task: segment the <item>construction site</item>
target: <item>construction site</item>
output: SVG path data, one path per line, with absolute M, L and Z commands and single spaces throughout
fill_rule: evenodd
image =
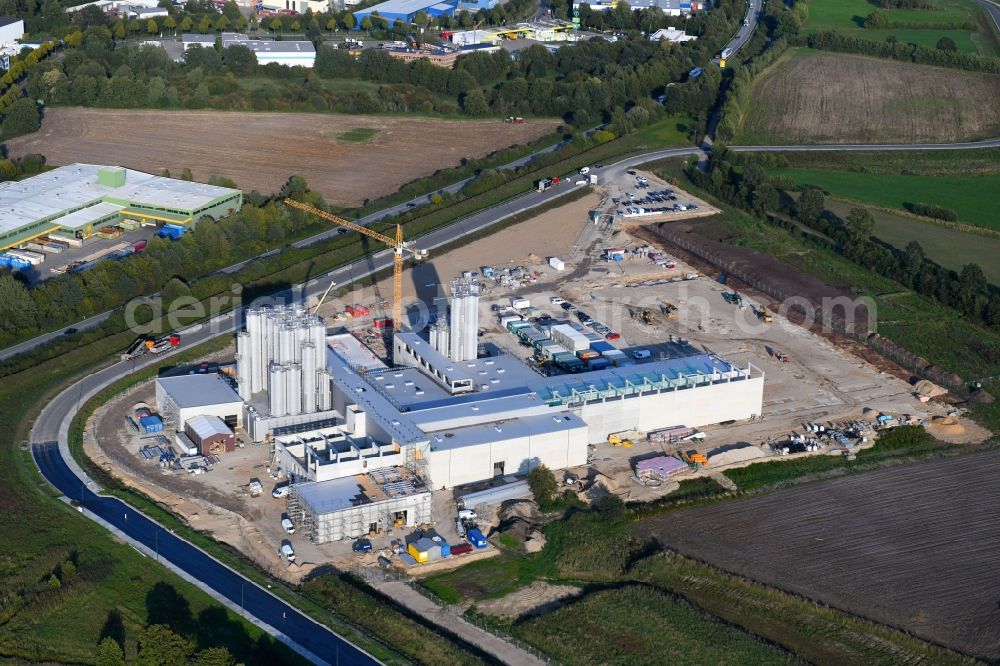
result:
M 174 508 L 193 521 L 211 522 L 218 535 L 294 580 L 320 565 L 396 567 L 415 575 L 494 554 L 488 539 L 503 501 L 531 497 L 524 475 L 541 464 L 586 502 L 611 492 L 629 502 L 650 501 L 672 492 L 680 479 L 708 476 L 725 485 L 721 470 L 760 461 L 817 455 L 852 456 L 887 428 L 906 423 L 924 423 L 941 440 L 970 441 L 987 435 L 934 399 L 934 385 L 911 385 L 788 320 L 784 305 L 731 285 L 681 260 L 670 245 L 654 243 L 641 233 L 644 224 L 676 221 L 717 213 L 703 202 L 646 173 L 625 172 L 577 200 L 436 257 L 401 237 L 364 232 L 397 251 L 395 274 L 366 288 L 330 288 L 321 299 L 249 311 L 234 346 L 214 360 L 221 365 L 155 381 L 108 404 L 97 416 L 87 451 L 154 496 L 177 495 Z M 161 430 L 144 430 L 142 419 L 159 414 Z M 357 232 L 354 225 L 320 214 Z

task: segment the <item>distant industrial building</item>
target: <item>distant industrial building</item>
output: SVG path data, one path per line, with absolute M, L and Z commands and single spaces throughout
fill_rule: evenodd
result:
M 211 48 L 215 46 L 216 42 L 216 35 L 212 34 L 182 33 L 181 38 L 182 47 L 185 51 L 194 46 L 200 46 L 204 48 Z
M 5 46 L 15 46 L 24 35 L 24 23 L 22 19 L 16 17 L 6 16 L 0 16 L 0 47 Z
M 662 41 L 666 41 L 670 43 L 680 43 L 688 41 L 692 41 L 698 39 L 697 35 L 689 35 L 683 30 L 672 28 L 664 28 L 656 31 L 649 36 L 650 41 L 658 42 Z
M 83 164 L 70 164 L 21 181 L 12 181 L 0 184 L 0 249 L 12 247 L 38 237 L 57 231 L 82 239 L 88 238 L 103 226 L 112 225 L 127 219 L 185 225 L 206 217 L 217 219 L 239 210 L 242 205 L 242 192 L 238 190 L 156 176 L 120 167 Z
M 423 12 L 433 18 L 442 15 L 453 16 L 458 8 L 458 0 L 388 0 L 379 4 L 354 11 L 353 14 L 356 21 L 356 27 L 361 28 L 365 18 L 372 18 L 375 14 L 388 22 L 390 26 L 398 19 L 405 24 L 413 23 L 417 14 Z
M 573 0 L 573 11 L 579 10 L 580 5 L 585 4 L 595 11 L 601 11 L 613 9 L 619 1 L 624 2 L 633 10 L 647 9 L 656 7 L 660 9 L 668 16 L 680 16 L 702 11 L 708 6 L 701 0 L 593 0 L 589 2 L 582 2 Z
M 238 33 L 222 33 L 221 42 L 223 49 L 238 45 L 246 47 L 255 53 L 259 65 L 273 64 L 285 65 L 290 67 L 299 66 L 307 68 L 313 68 L 315 63 L 316 51 L 312 42 L 304 40 L 292 41 L 252 40 L 245 35 Z

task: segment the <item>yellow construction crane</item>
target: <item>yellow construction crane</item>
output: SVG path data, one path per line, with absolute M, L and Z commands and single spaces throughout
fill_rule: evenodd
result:
M 405 252 L 409 252 L 416 258 L 426 258 L 428 252 L 412 247 L 410 243 L 404 241 L 401 226 L 396 224 L 396 237 L 394 238 L 341 218 L 304 203 L 286 198 L 285 204 L 322 218 L 334 223 L 385 243 L 394 253 L 394 277 L 393 318 L 394 330 L 399 331 L 402 325 L 402 272 Z

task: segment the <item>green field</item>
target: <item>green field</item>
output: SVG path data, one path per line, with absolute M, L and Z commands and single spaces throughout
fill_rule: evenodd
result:
M 634 585 L 593 593 L 564 607 L 519 625 L 515 631 L 518 636 L 561 663 L 630 666 L 669 664 L 677 666 L 795 664 L 796 660 L 781 649 L 767 644 L 742 630 L 719 620 L 682 599 L 648 587 Z
M 774 175 L 788 177 L 798 185 L 815 185 L 835 196 L 904 210 L 914 203 L 923 203 L 941 206 L 957 211 L 961 223 L 987 227 L 1000 230 L 1000 174 L 975 176 L 917 175 L 885 174 L 875 175 L 855 172 L 792 168 L 777 168 L 768 171 Z
M 359 127 L 340 134 L 336 137 L 338 141 L 356 143 L 364 143 L 370 141 L 378 134 L 379 130 L 375 128 Z
M 899 249 L 904 249 L 909 242 L 914 241 L 919 243 L 928 257 L 939 265 L 957 272 L 966 264 L 975 263 L 979 265 L 990 282 L 1000 286 L 1000 263 L 996 260 L 1000 255 L 1000 238 L 965 232 L 881 210 L 876 209 L 871 211 L 875 221 L 875 236 Z M 827 199 L 826 208 L 845 219 L 854 205 L 850 202 Z
M 869 0 L 813 0 L 810 4 L 806 32 L 836 31 L 846 35 L 880 42 L 891 36 L 904 43 L 912 43 L 934 49 L 940 37 L 951 37 L 960 51 L 994 56 L 999 54 L 997 36 L 991 21 L 978 22 L 977 17 L 982 11 L 977 4 L 969 0 L 936 0 L 938 9 L 931 10 L 913 9 L 881 9 L 880 4 Z M 890 22 L 907 25 L 904 27 L 882 30 L 870 30 L 863 27 L 864 19 L 875 9 L 886 12 Z M 960 24 L 975 21 L 980 27 L 973 31 L 961 29 L 955 30 L 932 28 L 919 28 L 920 25 L 939 25 Z

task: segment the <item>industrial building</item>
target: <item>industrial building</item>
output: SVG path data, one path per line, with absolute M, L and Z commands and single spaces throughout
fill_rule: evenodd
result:
M 455 14 L 458 4 L 457 0 L 388 0 L 379 4 L 354 11 L 357 28 L 361 28 L 365 18 L 381 18 L 388 21 L 390 27 L 397 19 L 406 24 L 413 23 L 417 14 L 422 12 L 432 17 L 443 15 L 451 16 Z
M 206 456 L 235 451 L 236 447 L 236 441 L 235 434 L 219 416 L 201 414 L 186 420 L 184 427 L 184 433 L 191 442 L 198 450 L 200 454 Z
M 194 46 L 200 46 L 204 48 L 213 48 L 216 43 L 216 35 L 212 34 L 183 33 L 181 36 L 181 43 L 185 51 Z
M 587 4 L 592 11 L 603 11 L 613 9 L 619 1 L 624 2 L 633 10 L 648 9 L 656 7 L 660 9 L 668 16 L 680 16 L 702 11 L 707 7 L 702 0 L 593 0 L 589 2 L 582 2 L 573 0 L 573 10 L 578 12 L 580 5 Z
M 130 219 L 159 223 L 186 225 L 205 217 L 217 219 L 239 210 L 242 205 L 242 192 L 238 190 L 157 176 L 115 166 L 103 166 L 77 163 L 57 168 L 21 181 L 0 182 L 0 249 L 8 248 L 57 231 L 82 239 L 91 238 L 102 226 L 111 225 Z
M 432 508 L 431 493 L 415 478 L 404 469 L 388 469 L 327 481 L 292 485 L 288 503 L 290 517 L 314 544 L 357 537 L 394 528 L 409 528 L 432 522 Z
M 200 415 L 217 417 L 231 429 L 241 426 L 244 407 L 243 402 L 238 394 L 219 374 L 196 374 L 156 378 L 155 391 L 158 409 L 169 426 L 178 431 L 184 431 L 188 421 Z
M 656 31 L 649 36 L 650 41 L 658 42 L 665 41 L 669 43 L 679 43 L 696 40 L 698 39 L 697 35 L 688 35 L 684 30 L 672 28 L 664 28 Z
M 556 470 L 586 465 L 589 444 L 607 440 L 608 434 L 629 430 L 651 431 L 681 424 L 691 427 L 748 419 L 761 412 L 764 374 L 752 365 L 737 367 L 682 340 L 671 341 L 661 359 L 635 364 L 605 342 L 593 342 L 568 324 L 553 322 L 547 341 L 586 354 L 596 345 L 617 362 L 593 365 L 591 370 L 545 377 L 508 354 L 478 354 L 478 284 L 466 277 L 451 284 L 449 326 L 438 326 L 434 343 L 413 331 L 396 332 L 393 341 L 394 366 L 387 366 L 350 333 L 328 335 L 321 320 L 298 305 L 250 309 L 246 315 L 246 330 L 238 334 L 237 375 L 240 395 L 227 394 L 225 411 L 232 412 L 241 397 L 246 430 L 254 440 L 269 442 L 272 468 L 282 471 L 291 485 L 289 515 L 314 543 L 354 537 L 399 526 L 412 526 L 430 520 L 430 491 L 526 473 L 540 464 Z M 171 414 L 171 380 L 159 380 L 156 393 L 164 414 Z M 222 417 L 212 400 L 199 399 L 193 410 Z M 190 387 L 190 395 L 205 394 L 200 387 Z
M 250 40 L 246 35 L 238 33 L 224 33 L 221 37 L 222 49 L 237 45 L 246 47 L 255 53 L 259 65 L 275 64 L 284 65 L 291 67 L 298 66 L 309 68 L 314 67 L 316 54 L 315 47 L 312 42 L 304 40 L 290 41 Z
M 0 16 L 0 46 L 15 46 L 24 35 L 24 23 L 22 19 L 10 16 Z

